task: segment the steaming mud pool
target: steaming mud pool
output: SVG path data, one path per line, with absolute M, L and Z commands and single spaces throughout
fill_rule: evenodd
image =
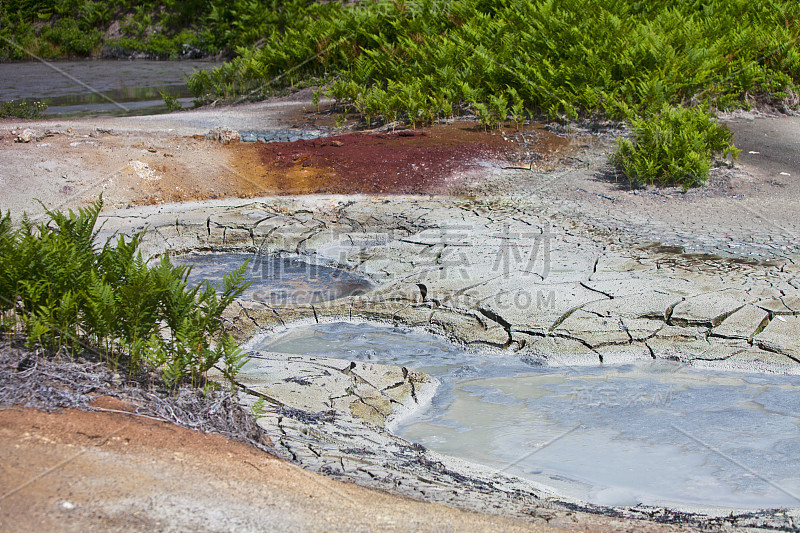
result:
M 642 504 L 696 509 L 717 507 L 741 509 L 797 507 L 800 501 L 800 377 L 701 371 L 670 361 L 655 361 L 619 366 L 573 367 L 545 367 L 538 361 L 507 353 L 471 353 L 433 335 L 396 327 L 337 322 L 299 327 L 249 343 L 250 350 L 326 356 L 408 366 L 437 377 L 442 382 L 429 408 L 393 428 L 402 437 L 443 453 L 485 465 L 528 479 L 561 496 L 602 505 L 627 506 Z
M 243 299 L 255 300 L 275 305 L 298 304 L 310 304 L 333 300 L 347 296 L 363 294 L 371 289 L 372 285 L 367 279 L 337 268 L 305 262 L 299 259 L 267 255 L 240 253 L 221 253 L 217 254 L 187 254 L 171 257 L 173 264 L 193 266 L 188 281 L 193 286 L 206 281 L 216 286 L 222 285 L 224 275 L 248 262 L 245 274 L 247 279 L 251 284 L 242 296 Z

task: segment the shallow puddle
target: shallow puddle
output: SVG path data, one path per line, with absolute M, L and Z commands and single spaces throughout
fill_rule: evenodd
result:
M 189 278 L 190 284 L 195 285 L 207 281 L 214 285 L 220 285 L 225 274 L 231 272 L 249 260 L 245 278 L 252 282 L 242 297 L 246 299 L 264 302 L 271 305 L 310 304 L 338 299 L 347 296 L 363 294 L 371 289 L 372 285 L 367 279 L 340 269 L 305 262 L 300 259 L 243 253 L 222 253 L 218 254 L 185 254 L 169 258 L 174 264 L 185 265 L 193 265 Z
M 411 366 L 440 378 L 442 384 L 428 410 L 396 429 L 399 435 L 435 450 L 525 477 L 564 496 L 603 505 L 663 505 L 746 508 L 797 507 L 800 503 L 800 377 L 699 371 L 672 362 L 658 361 L 633 365 L 586 368 L 553 368 L 530 366 L 511 354 L 476 354 L 464 352 L 441 338 L 405 329 L 365 324 L 332 323 L 301 327 L 252 343 L 252 349 L 327 356 Z
M 192 98 L 185 81 L 187 76 L 196 70 L 206 70 L 220 65 L 212 61 L 194 60 L 171 61 L 133 60 L 72 60 L 68 61 L 40 61 L 0 63 L 0 89 L 0 101 L 24 99 L 43 101 L 49 105 L 44 116 L 123 116 L 162 113 L 167 111 L 161 92 L 174 96 L 185 106 L 191 107 Z

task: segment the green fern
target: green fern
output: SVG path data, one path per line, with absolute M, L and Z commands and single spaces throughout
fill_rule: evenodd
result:
M 246 264 L 224 278 L 220 294 L 208 284 L 188 289 L 189 268 L 171 265 L 166 254 L 156 266 L 148 266 L 137 249 L 143 234 L 109 240 L 99 249 L 95 243 L 98 233 L 95 225 L 103 202 L 99 199 L 89 207 L 68 214 L 48 210 L 49 221 L 35 227 L 24 214 L 17 230 L 11 226 L 9 213 L 0 219 L 0 313 L 4 332 L 21 327 L 29 346 L 54 351 L 97 350 L 114 370 L 123 362 L 132 373 L 146 367 L 160 373 L 171 388 L 184 381 L 204 387 L 208 370 L 221 360 L 225 366 L 225 376 L 230 382 L 245 360 L 231 338 L 224 331 L 221 314 L 249 285 L 244 276 Z M 219 339 L 216 348 L 211 347 L 214 339 Z
M 619 167 L 625 176 L 635 183 L 664 185 L 676 183 L 685 189 L 702 184 L 707 180 L 712 159 L 720 154 L 724 157 L 731 156 L 735 161 L 740 151 L 732 143 L 732 134 L 728 129 L 716 123 L 708 113 L 702 109 L 664 106 L 658 115 L 650 119 L 637 119 L 632 121 L 632 139 L 619 139 L 617 152 L 611 156 L 611 161 Z

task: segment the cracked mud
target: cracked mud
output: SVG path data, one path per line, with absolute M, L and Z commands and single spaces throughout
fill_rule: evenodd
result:
M 527 361 L 549 366 L 609 364 L 659 360 L 680 361 L 695 368 L 800 374 L 800 297 L 800 269 L 791 258 L 750 259 L 692 255 L 668 246 L 635 246 L 635 238 L 599 232 L 588 224 L 558 216 L 525 199 L 474 199 L 404 198 L 402 202 L 368 198 L 311 197 L 290 199 L 228 200 L 213 204 L 186 204 L 106 213 L 105 233 L 150 227 L 144 246 L 149 252 L 215 250 L 302 256 L 370 278 L 377 288 L 365 294 L 312 304 L 289 301 L 282 305 L 256 299 L 240 299 L 227 312 L 228 327 L 242 342 L 257 333 L 296 324 L 349 319 L 395 323 L 434 331 L 467 346 L 513 352 Z M 435 391 L 436 380 L 408 369 L 371 363 L 273 353 L 255 353 L 251 364 L 259 379 L 244 371 L 242 402 L 251 403 L 261 396 L 271 405 L 260 422 L 287 457 L 309 469 L 369 486 L 485 511 L 502 508 L 504 514 L 521 516 L 563 512 L 569 508 L 589 509 L 617 516 L 729 526 L 792 527 L 798 512 L 689 513 L 655 507 L 602 508 L 560 498 L 517 478 L 435 453 L 391 434 L 384 428 L 402 414 L 418 409 Z

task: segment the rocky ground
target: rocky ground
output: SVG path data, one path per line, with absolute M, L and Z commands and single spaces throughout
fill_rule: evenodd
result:
M 420 189 L 366 196 L 357 190 L 301 196 L 278 196 L 268 168 L 276 159 L 256 143 L 222 144 L 204 137 L 209 128 L 224 125 L 240 131 L 288 131 L 307 122 L 303 104 L 269 103 L 240 108 L 154 117 L 3 124 L 0 175 L 5 191 L 2 208 L 40 214 L 31 190 L 49 207 L 77 207 L 105 190 L 104 235 L 150 228 L 143 246 L 148 254 L 197 250 L 233 250 L 303 256 L 368 276 L 378 288 L 365 295 L 314 304 L 249 300 L 237 302 L 226 315 L 229 327 L 242 342 L 257 332 L 301 322 L 341 319 L 393 322 L 429 329 L 476 349 L 513 350 L 529 360 L 548 365 L 613 363 L 665 358 L 701 367 L 780 373 L 800 372 L 800 284 L 798 139 L 800 120 L 792 117 L 731 117 L 730 124 L 744 153 L 738 166 L 723 164 L 714 170 L 709 187 L 690 192 L 627 188 L 606 164 L 605 153 L 613 149 L 611 136 L 579 130 L 559 131 L 565 143 L 527 154 L 528 160 L 471 154 L 470 166 L 440 174 L 431 190 L 431 174 L 419 173 Z M 690 514 L 661 509 L 600 509 L 562 501 L 516 479 L 416 448 L 382 429 L 400 412 L 415 408 L 434 387 L 427 377 L 395 368 L 328 360 L 290 359 L 280 354 L 258 354 L 242 376 L 243 404 L 265 396 L 271 404 L 260 424 L 275 444 L 275 452 L 308 469 L 396 494 L 527 520 L 527 525 L 606 529 L 660 527 L 665 523 L 725 529 L 750 526 L 793 529 L 797 513 Z M 305 523 L 287 510 L 288 528 L 324 528 L 331 511 L 323 507 L 317 522 Z M 333 148 L 306 142 L 294 168 L 303 173 L 303 156 L 313 160 Z M 488 518 L 471 515 L 446 527 L 500 526 Z M 23 129 L 59 132 L 24 144 L 13 140 Z M 6 438 L 19 444 L 30 429 L 5 421 Z M 320 366 L 330 369 L 327 377 L 296 382 Z M 336 402 L 316 391 L 341 389 Z M 39 497 L 37 505 L 58 503 L 51 494 Z M 288 490 L 281 510 L 297 504 Z M 31 447 L 30 462 L 44 451 Z M 456 180 L 457 186 L 442 186 L 444 178 Z

